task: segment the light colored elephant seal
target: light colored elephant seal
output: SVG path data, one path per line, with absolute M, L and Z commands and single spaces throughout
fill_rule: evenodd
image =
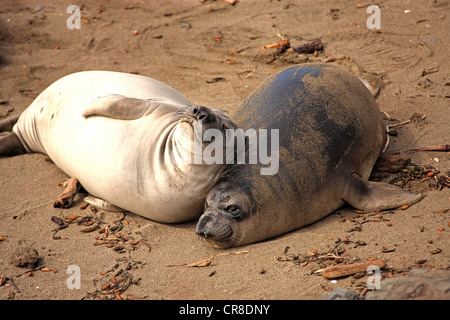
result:
M 204 198 L 227 165 L 223 164 L 207 165 L 203 163 L 196 164 L 193 160 L 196 151 L 194 147 L 195 140 L 204 146 L 203 141 L 193 128 L 200 126 L 205 130 L 212 128 L 224 131 L 235 127 L 232 121 L 221 111 L 193 105 L 182 95 L 170 87 L 156 80 L 137 75 L 104 71 L 87 71 L 69 75 L 57 81 L 43 91 L 21 115 L 11 132 L 4 132 L 0 137 L 0 155 L 11 155 L 23 152 L 38 152 L 47 154 L 56 165 L 70 176 L 76 178 L 89 193 L 113 205 L 157 221 L 171 223 L 187 221 L 197 217 L 202 213 Z M 17 118 L 12 120 L 6 120 L 0 123 L 0 129 L 9 130 Z
M 243 129 L 279 129 L 279 171 L 273 175 L 260 175 L 262 164 L 237 164 L 223 174 L 206 198 L 204 213 L 200 218 L 195 231 L 216 247 L 233 247 L 267 239 L 315 222 L 347 203 L 361 210 L 382 210 L 416 202 L 421 196 L 388 184 L 368 181 L 373 166 L 385 143 L 386 135 L 380 112 L 373 97 L 359 79 L 338 67 L 327 65 L 302 65 L 291 67 L 269 78 L 248 97 L 237 111 L 233 120 Z

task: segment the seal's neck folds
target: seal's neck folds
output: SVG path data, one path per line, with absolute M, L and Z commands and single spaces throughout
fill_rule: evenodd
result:
M 204 130 L 200 121 L 194 121 L 192 125 L 185 122 L 180 122 L 172 131 L 169 137 L 170 144 L 168 147 L 170 153 L 170 157 L 173 163 L 179 165 L 216 165 L 247 164 L 260 165 L 260 171 L 261 175 L 273 175 L 277 173 L 279 168 L 279 129 L 271 129 L 269 133 L 267 129 L 254 130 L 256 129 L 248 129 L 245 133 L 243 129 L 226 129 L 225 133 L 219 129 L 213 128 Z M 267 153 L 270 148 L 270 155 Z

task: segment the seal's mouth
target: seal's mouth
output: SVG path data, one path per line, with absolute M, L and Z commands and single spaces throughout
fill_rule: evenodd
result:
M 200 218 L 197 224 L 196 229 L 196 233 L 202 238 L 212 245 L 217 248 L 226 248 L 233 247 L 236 240 L 236 234 L 232 227 L 232 221 L 223 217 L 221 217 L 218 213 L 210 211 L 211 212 L 205 212 Z

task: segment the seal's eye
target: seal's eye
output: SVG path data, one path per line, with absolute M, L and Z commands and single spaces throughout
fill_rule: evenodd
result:
M 229 214 L 230 213 L 233 218 L 239 220 L 241 217 L 241 209 L 238 207 L 234 205 L 231 205 L 226 208 L 226 210 Z

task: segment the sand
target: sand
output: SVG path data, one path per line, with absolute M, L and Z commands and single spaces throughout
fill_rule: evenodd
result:
M 60 77 L 77 71 L 97 69 L 136 73 L 163 81 L 183 94 L 194 103 L 226 110 L 231 114 L 252 91 L 269 76 L 293 64 L 307 61 L 332 63 L 367 79 L 379 92 L 377 99 L 379 107 L 391 117 L 390 125 L 414 118 L 410 123 L 395 128 L 387 153 L 411 148 L 450 143 L 449 83 L 449 1 L 383 1 L 379 3 L 381 10 L 381 33 L 366 27 L 368 1 L 296 1 L 242 0 L 233 5 L 220 1 L 86 1 L 82 9 L 81 29 L 67 29 L 67 1 L 0 1 L 0 118 L 22 112 L 41 91 Z M 450 268 L 449 225 L 450 191 L 448 187 L 436 188 L 435 177 L 409 183 L 408 188 L 427 194 L 423 200 L 407 209 L 376 213 L 359 213 L 347 206 L 314 224 L 268 241 L 226 250 L 215 249 L 195 235 L 195 222 L 173 225 L 160 224 L 129 213 L 125 215 L 94 213 L 88 208 L 82 210 L 82 195 L 78 196 L 71 209 L 53 209 L 53 202 L 64 189 L 57 184 L 68 177 L 41 153 L 0 159 L 0 275 L 5 275 L 0 287 L 0 299 L 318 299 L 339 286 L 363 294 L 368 276 L 365 272 L 331 281 L 314 272 L 326 266 L 380 259 L 388 265 L 381 272 L 381 278 L 403 276 L 413 269 L 446 269 Z M 121 221 L 122 249 L 107 248 L 106 244 L 94 245 L 104 233 L 79 231 L 89 227 L 78 223 L 81 218 L 55 233 L 56 224 L 51 220 L 52 216 L 63 218 L 89 216 L 103 221 L 102 227 Z M 437 177 L 448 175 L 450 160 L 449 152 L 412 152 L 407 154 L 416 166 L 432 166 Z M 295 47 L 320 37 L 325 49 L 314 54 L 285 53 L 274 55 L 277 49 L 261 49 L 265 46 L 279 41 L 278 32 Z M 10 258 L 21 247 L 33 247 L 41 258 L 36 271 L 14 266 Z M 386 182 L 400 175 L 382 175 Z

